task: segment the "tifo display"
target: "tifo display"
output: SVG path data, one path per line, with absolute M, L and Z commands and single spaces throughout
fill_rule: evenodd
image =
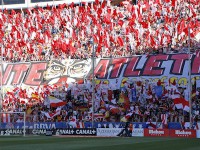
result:
M 125 137 L 137 136 L 142 137 L 176 137 L 199 138 L 200 118 L 200 15 L 198 0 L 139 0 L 135 3 L 129 0 L 118 3 L 108 0 L 101 0 L 89 1 L 67 4 L 56 1 L 43 7 L 44 4 L 24 9 L 6 9 L 8 3 L 1 1 L 2 9 L 0 13 L 0 54 L 1 58 L 0 73 L 0 135 L 21 135 L 72 136 Z M 22 1 L 17 2 L 32 6 L 36 1 Z

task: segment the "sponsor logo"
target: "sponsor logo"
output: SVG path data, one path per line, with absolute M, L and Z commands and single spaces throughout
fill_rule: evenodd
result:
M 132 136 L 144 136 L 144 129 L 133 129 L 132 134 Z
M 118 132 L 122 130 L 117 129 L 107 129 L 109 130 L 103 129 L 97 129 L 97 132 L 101 134 L 106 133 L 110 134 L 108 133 L 113 134 L 117 134 L 120 133 Z
M 153 134 L 164 135 L 165 134 L 164 131 L 153 130 L 149 130 L 149 134 Z
M 75 131 L 72 129 L 67 130 L 63 129 L 60 129 L 56 130 L 57 135 L 59 133 L 61 135 L 73 135 Z
M 56 124 L 54 123 L 46 124 L 48 123 L 35 123 L 33 126 L 34 129 L 56 129 Z
M 76 134 L 85 135 L 93 135 L 97 132 L 94 130 L 76 130 Z
M 192 132 L 191 131 L 187 131 L 181 130 L 183 131 L 179 130 L 175 130 L 175 134 L 179 136 L 191 136 L 192 134 Z
M 24 134 L 24 130 L 20 129 L 4 129 L 0 131 L 0 135 L 23 135 Z M 25 130 L 25 132 L 26 132 L 26 131 Z
M 32 132 L 32 134 L 37 135 L 42 135 L 46 134 L 46 130 L 42 129 L 41 130 L 33 129 Z
M 57 129 L 56 131 L 56 135 L 96 135 L 96 129 Z
M 169 130 L 167 129 L 144 129 L 144 136 L 156 136 L 160 137 L 163 136 L 161 137 L 169 136 Z
M 122 129 L 118 128 L 97 128 L 97 136 L 116 136 L 120 133 Z
M 174 129 L 170 130 L 170 136 L 173 137 L 183 137 L 192 138 L 196 138 L 196 130 L 188 129 L 190 130 L 172 130 Z

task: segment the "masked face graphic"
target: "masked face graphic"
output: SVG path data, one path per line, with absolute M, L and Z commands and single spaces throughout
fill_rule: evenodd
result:
M 44 79 L 47 81 L 52 79 L 59 78 L 63 76 L 67 76 L 69 78 L 82 78 L 87 75 L 91 68 L 91 60 L 73 60 L 69 59 L 61 62 L 56 60 L 49 62 L 48 67 L 44 74 Z
M 68 73 L 68 76 L 74 78 L 82 78 L 87 75 L 91 68 L 91 60 L 72 60 L 74 61 L 70 62 L 67 73 Z
M 48 80 L 59 77 L 64 75 L 66 69 L 65 68 L 66 66 L 60 62 L 55 60 L 50 62 L 49 61 L 48 67 L 44 74 L 44 79 L 47 80 Z

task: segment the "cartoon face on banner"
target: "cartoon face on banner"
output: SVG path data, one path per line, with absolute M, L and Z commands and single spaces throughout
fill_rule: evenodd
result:
M 68 76 L 74 78 L 82 78 L 87 75 L 91 68 L 91 59 L 86 59 L 88 60 L 71 60 L 68 65 L 69 65 L 67 71 Z
M 44 72 L 44 79 L 47 80 L 48 80 L 59 77 L 64 75 L 66 71 L 66 67 L 65 69 L 66 66 L 59 61 L 54 60 L 50 62 L 49 62 L 47 70 Z
M 91 68 L 91 59 L 85 60 L 74 60 L 69 59 L 61 61 L 54 60 L 49 62 L 47 70 L 44 73 L 44 78 L 45 80 L 49 80 L 63 76 L 67 76 L 73 78 L 82 78 L 87 75 Z

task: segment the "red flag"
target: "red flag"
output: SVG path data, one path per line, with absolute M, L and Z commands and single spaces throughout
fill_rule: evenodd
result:
M 48 11 L 49 9 L 50 11 L 50 5 L 49 7 L 48 2 L 46 7 Z
M 11 15 L 15 15 L 16 13 L 12 8 L 11 13 Z
M 61 50 L 64 52 L 68 51 L 67 50 L 67 44 L 66 43 L 62 43 L 61 46 Z
M 166 2 L 164 3 L 169 3 L 171 1 L 169 0 L 163 0 Z
M 175 7 L 175 4 L 176 0 L 172 0 L 172 6 Z
M 95 0 L 95 4 L 98 5 L 99 4 L 99 0 Z
M 113 16 L 117 16 L 117 13 L 116 9 L 114 9 L 113 14 Z
M 144 27 L 142 28 L 148 29 L 148 22 L 140 22 L 140 24 Z
M 183 29 L 183 31 L 187 37 L 188 35 L 188 28 L 184 28 L 186 29 Z
M 105 7 L 107 3 L 105 0 L 102 2 L 102 3 L 101 7 L 104 8 L 105 8 Z
M 117 42 L 120 46 L 124 46 L 123 39 L 120 37 L 117 38 Z
M 177 27 L 178 33 L 179 34 L 181 34 L 183 31 L 185 24 L 185 22 L 183 18 L 178 25 Z
M 155 40 L 154 40 L 153 36 L 150 36 L 150 38 L 151 46 L 155 46 L 156 44 Z
M 74 3 L 73 1 L 70 5 L 71 9 L 72 8 L 74 7 Z
M 96 35 L 93 35 L 94 43 L 98 43 L 98 40 Z
M 100 53 L 101 51 L 101 44 L 98 44 L 98 46 L 96 50 L 96 52 Z
M 118 23 L 119 26 L 120 24 L 121 28 L 124 23 L 123 20 L 119 20 Z
M 114 44 L 115 41 L 113 37 L 114 36 L 110 36 L 110 42 L 113 42 Z
M 155 11 L 155 16 L 160 17 L 160 12 L 158 10 L 156 13 Z

